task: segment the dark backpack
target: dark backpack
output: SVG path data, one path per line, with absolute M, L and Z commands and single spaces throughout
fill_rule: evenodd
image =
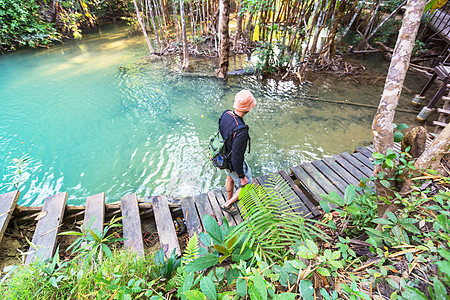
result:
M 247 125 L 242 124 L 236 126 L 228 135 L 225 139 L 222 136 L 219 129 L 215 134 L 210 137 L 209 149 L 210 155 L 210 159 L 215 167 L 222 169 L 231 169 L 231 163 L 229 159 L 231 155 L 231 150 L 229 153 L 225 153 L 225 143 L 228 139 L 234 135 L 234 133 L 246 128 L 248 129 Z M 249 147 L 249 154 L 250 152 L 250 145 Z M 249 138 L 249 144 L 250 142 L 250 136 Z

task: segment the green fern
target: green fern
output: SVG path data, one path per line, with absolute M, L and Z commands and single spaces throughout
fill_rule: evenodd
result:
M 183 265 L 185 265 L 199 256 L 200 250 L 199 243 L 199 239 L 197 233 L 193 233 L 195 234 L 193 236 L 189 238 L 185 251 L 182 257 L 182 261 Z
M 293 245 L 296 241 L 301 240 L 319 238 L 329 240 L 328 236 L 316 226 L 319 221 L 309 220 L 305 219 L 300 213 L 294 211 L 287 200 L 294 196 L 292 190 L 283 178 L 277 174 L 271 174 L 266 182 L 265 187 L 251 184 L 244 187 L 241 191 L 239 197 L 239 203 L 244 221 L 240 224 L 227 236 L 227 240 L 230 240 L 236 236 L 238 236 L 239 241 L 243 240 L 243 246 L 247 245 L 254 251 L 258 253 L 261 258 L 270 263 L 277 259 L 283 259 L 288 248 Z
M 171 286 L 178 287 L 182 286 L 184 282 L 187 275 L 185 268 L 186 264 L 198 257 L 200 252 L 199 239 L 195 232 L 194 235 L 189 238 L 186 248 L 182 257 L 182 262 L 180 266 L 176 269 L 176 273 L 174 277 L 168 282 Z

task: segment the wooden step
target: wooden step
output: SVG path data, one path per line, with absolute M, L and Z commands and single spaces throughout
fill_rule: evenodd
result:
M 202 227 L 201 222 L 196 209 L 193 197 L 188 197 L 180 200 L 180 202 L 185 220 L 188 233 L 191 238 L 195 232 L 198 236 L 202 231 Z
M 441 127 L 446 127 L 447 125 L 447 123 L 437 121 L 433 121 L 433 125 Z
M 144 255 L 144 247 L 142 231 L 141 222 L 138 203 L 136 194 L 134 192 L 133 194 L 127 195 L 121 198 L 121 212 L 124 217 L 122 220 L 123 228 L 123 236 L 126 240 L 124 242 L 124 247 L 134 251 L 139 255 Z
M 8 225 L 9 221 L 17 203 L 20 193 L 17 189 L 16 191 L 12 191 L 8 193 L 0 195 L 0 241 L 1 241 Z
M 83 224 L 85 230 L 90 229 L 97 234 L 102 234 L 104 222 L 105 212 L 105 193 L 100 193 L 95 195 L 87 197 L 86 201 L 84 221 Z M 85 247 L 85 244 L 81 245 Z
M 446 115 L 450 115 L 450 110 L 439 108 L 437 110 L 438 113 Z
M 442 96 L 442 100 L 447 102 L 450 101 L 450 96 Z
M 166 196 L 152 197 L 152 203 L 156 225 L 159 238 L 160 246 L 163 248 L 166 258 L 170 258 L 171 255 L 174 250 L 179 255 L 181 255 L 181 252 L 174 224 L 170 210 L 168 204 Z
M 32 246 L 30 248 L 29 253 L 26 258 L 25 264 L 28 264 L 32 262 L 37 258 L 43 261 L 51 258 L 55 249 L 57 235 L 62 224 L 63 217 L 67 199 L 67 191 L 59 194 L 46 198 L 41 212 L 42 214 L 37 216 L 39 219 L 33 236 L 32 243 L 37 249 Z

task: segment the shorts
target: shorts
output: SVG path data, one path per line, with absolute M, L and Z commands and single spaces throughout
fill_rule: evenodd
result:
M 239 176 L 237 174 L 235 171 L 232 172 L 227 169 L 226 170 L 226 174 L 232 178 L 234 182 L 236 189 L 241 188 L 242 188 Z M 248 180 L 248 184 L 252 183 L 252 179 L 251 170 L 249 166 L 245 160 L 244 161 L 243 167 L 245 178 L 246 176 Z

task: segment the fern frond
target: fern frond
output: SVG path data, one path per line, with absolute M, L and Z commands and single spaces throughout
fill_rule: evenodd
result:
M 200 247 L 199 244 L 199 239 L 196 232 L 193 236 L 189 238 L 185 251 L 182 257 L 182 261 L 183 265 L 185 265 L 199 256 Z

